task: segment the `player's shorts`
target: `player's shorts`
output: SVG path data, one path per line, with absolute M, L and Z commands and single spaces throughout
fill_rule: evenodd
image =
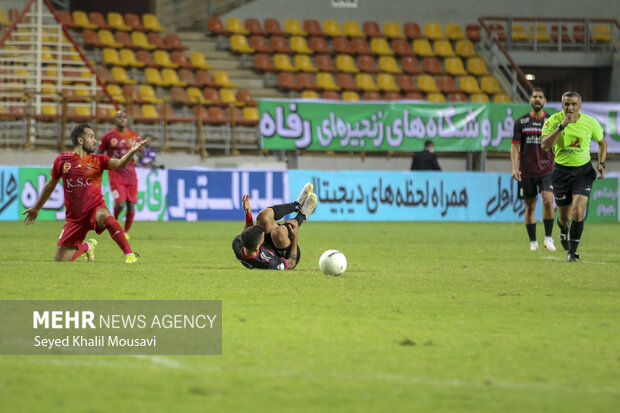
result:
M 290 245 L 288 248 L 282 249 L 276 247 L 271 237 L 271 233 L 265 234 L 265 238 L 264 243 L 266 244 L 276 252 L 278 256 L 285 258 L 289 258 L 290 254 Z M 299 263 L 301 258 L 300 248 L 298 243 L 297 248 L 297 254 L 296 267 Z M 290 237 L 290 228 L 287 227 Z M 278 223 L 279 226 L 285 224 Z
M 528 199 L 535 198 L 539 192 L 546 191 L 553 192 L 552 177 L 551 173 L 540 177 L 532 178 L 522 178 L 521 182 L 518 182 L 518 199 Z
M 98 228 L 96 222 L 96 212 L 101 209 L 107 209 L 103 202 L 93 209 L 91 215 L 79 221 L 67 221 L 64 226 L 57 243 L 58 246 L 77 246 L 81 245 L 86 237 L 87 233 L 91 230 L 95 231 L 97 234 L 101 234 L 106 228 Z
M 129 201 L 137 205 L 138 199 L 138 188 L 137 184 L 131 184 L 117 183 L 110 181 L 110 186 L 111 192 L 115 202 Z
M 582 195 L 589 197 L 593 183 L 597 176 L 596 172 L 589 161 L 584 165 L 575 167 L 566 166 L 555 164 L 552 174 L 552 180 L 553 184 L 555 201 L 558 206 L 566 206 L 572 204 L 572 195 Z

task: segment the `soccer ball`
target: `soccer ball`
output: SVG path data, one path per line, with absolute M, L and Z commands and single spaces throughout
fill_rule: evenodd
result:
M 319 262 L 319 266 L 322 272 L 326 275 L 338 276 L 342 274 L 346 271 L 347 266 L 347 262 L 346 258 L 343 253 L 337 250 L 332 249 L 324 252 L 321 256 Z

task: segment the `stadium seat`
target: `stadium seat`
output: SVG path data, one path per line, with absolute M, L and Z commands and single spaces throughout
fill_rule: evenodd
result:
M 420 28 L 418 24 L 413 22 L 406 22 L 403 26 L 404 33 L 407 39 L 412 40 L 417 39 L 421 39 L 425 38 L 425 37 Z
M 413 56 L 403 56 L 401 59 L 401 65 L 403 72 L 410 74 L 417 74 L 424 73 L 420 66 L 419 62 L 417 58 Z
M 575 43 L 583 43 L 585 40 L 585 33 L 584 31 L 585 29 L 583 24 L 577 24 L 573 26 L 572 33 L 572 37 Z
M 150 52 L 145 50 L 140 50 L 136 52 L 136 57 L 139 62 L 144 63 L 145 66 L 150 67 L 160 67 L 159 64 L 158 64 L 154 61 Z
M 135 49 L 139 49 L 139 47 L 133 43 L 130 36 L 128 32 L 121 31 L 117 31 L 114 36 L 116 41 L 121 44 L 124 48 Z
M 221 20 L 217 17 L 208 17 L 207 20 L 207 28 L 211 34 L 216 35 L 223 35 L 227 36 L 231 34 L 229 30 L 224 27 L 224 25 Z
M 155 62 L 158 63 L 159 66 L 169 68 L 177 68 L 180 66 L 177 64 L 172 62 L 169 55 L 167 51 L 161 50 L 155 50 L 153 53 L 153 57 Z
M 464 76 L 459 76 L 459 86 L 462 92 L 469 94 L 473 94 L 481 92 L 476 78 L 470 75 L 466 75 Z
M 100 42 L 104 44 L 105 46 L 106 47 L 119 48 L 119 49 L 123 47 L 122 43 L 117 42 L 112 33 L 108 30 L 99 30 L 98 35 Z
M 263 29 L 259 20 L 255 18 L 246 18 L 245 23 L 245 29 L 252 35 L 257 35 L 262 36 L 266 35 L 266 33 L 264 29 Z
M 372 38 L 370 42 L 370 46 L 373 52 L 378 55 L 384 55 L 393 56 L 394 54 L 385 38 Z
M 98 36 L 97 33 L 91 30 L 84 30 L 83 33 L 83 38 L 85 47 L 91 47 L 102 48 L 106 47 L 106 45 L 100 41 Z
M 285 20 L 284 25 L 284 31 L 288 34 L 292 36 L 303 36 L 303 37 L 307 36 L 307 34 L 302 28 L 301 23 L 296 19 L 290 18 Z
M 344 54 L 352 54 L 353 50 L 350 42 L 347 38 L 343 37 L 338 37 L 340 38 L 334 38 L 332 41 L 332 46 L 335 53 Z
M 252 98 L 248 90 L 239 90 L 234 97 L 234 92 L 230 89 L 220 89 L 220 96 L 224 102 L 229 102 L 232 104 L 239 106 L 245 106 L 247 105 L 252 106 L 256 106 L 257 104 Z M 231 92 L 233 95 L 232 97 L 230 96 Z
M 339 54 L 336 58 L 336 66 L 341 72 L 350 73 L 359 73 L 360 70 L 357 68 L 353 59 L 351 55 Z
M 419 90 L 424 91 L 422 92 L 428 93 L 439 92 L 439 90 L 433 77 L 433 76 L 426 74 L 422 74 L 417 77 L 417 83 Z
M 139 62 L 136 58 L 136 57 L 133 51 L 129 49 L 121 49 L 119 53 L 119 56 L 122 66 L 140 67 L 144 67 L 146 65 L 142 62 Z
M 222 102 L 219 94 L 216 89 L 207 87 L 203 89 L 203 95 L 204 99 L 206 99 L 210 105 L 226 106 L 227 105 L 223 102 Z
M 384 92 L 384 94 L 383 99 L 386 101 L 393 101 L 400 100 L 402 99 L 402 95 L 398 92 L 394 91 L 390 91 L 388 92 Z
M 148 29 L 149 31 L 160 32 L 164 32 L 167 30 L 161 26 L 158 19 L 155 15 L 147 13 L 142 16 L 143 23 L 144 27 Z
M 164 82 L 158 69 L 151 67 L 147 67 L 144 71 L 145 78 L 147 83 L 159 86 L 168 86 Z
M 446 94 L 459 93 L 460 91 L 453 77 L 448 75 L 441 75 L 436 78 L 438 88 L 439 88 L 442 93 Z
M 440 92 L 434 92 L 427 94 L 426 99 L 427 101 L 432 102 L 441 103 L 446 102 L 446 98 L 445 95 Z
M 82 27 L 74 22 L 72 17 L 70 13 L 68 11 L 62 10 L 57 10 L 56 12 L 60 22 L 67 27 L 71 29 L 82 29 Z M 3 24 L 10 27 L 10 22 L 7 17 L 7 23 Z
M 98 29 L 98 26 L 92 23 L 89 19 L 86 13 L 82 11 L 73 11 L 72 16 L 74 24 L 78 26 L 83 29 L 88 29 L 93 30 Z
M 395 58 L 391 56 L 381 56 L 379 59 L 379 67 L 382 72 L 394 74 L 399 74 L 403 72 L 399 67 L 397 62 Z
M 137 84 L 137 80 L 129 78 L 124 68 L 119 66 L 115 66 L 111 68 L 111 72 L 112 76 L 117 82 L 125 84 Z
M 140 119 L 142 122 L 152 120 L 159 120 L 160 116 L 156 108 L 151 104 L 143 104 L 141 107 L 141 117 Z
M 347 90 L 359 91 L 360 89 L 352 75 L 349 73 L 339 73 L 337 76 L 337 82 L 338 86 L 342 89 Z
M 338 92 L 333 90 L 326 90 L 322 92 L 321 97 L 322 99 L 333 100 L 340 100 L 340 96 Z
M 377 75 L 377 84 L 378 88 L 384 91 L 389 92 L 400 92 L 400 88 L 397 85 L 394 78 L 391 74 L 385 73 L 381 73 Z
M 380 71 L 376 64 L 374 57 L 369 55 L 362 55 L 358 57 L 358 67 L 361 72 L 372 73 L 377 73 Z
M 365 91 L 362 96 L 362 99 L 365 100 L 373 101 L 377 101 L 384 100 L 381 98 L 381 94 L 377 91 Z
M 423 60 L 423 64 L 424 72 L 435 75 L 443 74 L 445 73 L 442 67 L 441 63 L 439 59 L 435 57 L 425 57 Z
M 214 81 L 222 87 L 231 88 L 235 88 L 238 86 L 237 85 L 231 82 L 228 75 L 227 71 L 223 71 L 219 70 L 221 71 L 214 71 L 213 73 L 213 77 Z
M 477 55 L 472 41 L 467 39 L 457 41 L 455 47 L 455 51 L 457 55 L 464 58 L 473 57 Z
M 107 20 L 109 25 L 115 30 L 127 31 L 131 31 L 133 28 L 125 23 L 125 20 L 121 14 L 116 12 L 108 12 L 107 15 Z
M 497 79 L 493 76 L 483 76 L 480 80 L 480 89 L 484 92 L 490 95 L 504 93 L 499 84 Z
M 366 36 L 362 31 L 357 21 L 353 21 L 349 20 L 343 22 L 343 31 L 344 35 L 350 38 L 365 38 Z
M 303 24 L 304 29 L 308 34 L 310 36 L 325 37 L 325 33 L 323 31 L 319 22 L 315 19 L 305 19 L 304 22 L 304 26 Z
M 482 76 L 489 75 L 489 72 L 484 61 L 479 57 L 470 57 L 467 61 L 467 71 L 471 74 L 478 76 Z
M 247 38 L 243 35 L 236 34 L 230 37 L 230 47 L 233 52 L 242 53 L 242 54 L 246 53 L 251 54 L 256 51 L 248 44 Z
M 594 42 L 599 43 L 610 43 L 612 38 L 611 35 L 610 26 L 607 24 L 596 24 L 592 26 L 592 35 L 591 37 Z
M 480 32 L 480 26 L 476 24 L 467 24 L 465 34 L 467 38 L 468 39 L 473 42 L 477 42 L 480 41 L 481 37 Z
M 90 22 L 98 27 L 99 29 L 110 30 L 114 29 L 114 27 L 108 24 L 103 14 L 99 12 L 89 12 L 88 14 L 88 18 Z
M 359 88 L 364 91 L 379 91 L 379 89 L 376 85 L 371 75 L 367 73 L 360 73 L 355 76 L 356 83 Z
M 511 97 L 507 94 L 503 93 L 498 93 L 493 96 L 493 102 L 496 103 L 508 103 L 512 102 L 512 101 Z
M 450 42 L 450 41 L 443 39 L 438 39 L 440 40 L 435 40 L 434 45 L 434 50 L 435 54 L 443 58 L 455 56 L 452 46 Z
M 452 93 L 448 94 L 447 98 L 449 102 L 467 102 L 468 100 L 466 95 L 460 92 L 456 93 Z
M 328 19 L 323 21 L 323 30 L 326 35 L 333 38 L 342 37 L 344 36 L 344 33 L 341 31 L 339 23 L 335 20 Z
M 192 103 L 205 104 L 212 104 L 213 102 L 205 98 L 202 91 L 199 88 L 195 87 L 188 87 L 186 90 L 187 97 Z
M 296 55 L 294 59 L 296 69 L 303 72 L 318 72 L 318 70 L 314 65 L 312 62 L 311 58 L 307 55 Z
M 110 65 L 117 66 L 121 66 L 125 65 L 121 62 L 118 52 L 114 49 L 110 48 L 105 48 L 102 52 L 103 62 L 105 65 L 112 66 Z
M 170 48 L 165 42 L 163 37 L 162 37 L 160 33 L 156 32 L 150 32 L 146 35 L 149 43 L 153 45 L 158 49 L 163 50 L 170 50 Z
M 99 122 L 113 122 L 116 111 L 116 108 L 112 107 L 108 108 L 101 106 L 100 105 L 97 109 L 96 117 Z
M 376 21 L 367 21 L 363 23 L 363 32 L 370 38 L 374 38 L 378 37 L 380 38 L 384 37 L 384 36 L 379 25 Z
M 273 53 L 273 49 L 267 44 L 265 37 L 258 35 L 250 36 L 249 41 L 250 46 L 258 53 L 264 53 L 269 54 Z
M 547 43 L 551 41 L 551 38 L 548 30 L 547 25 L 540 23 L 530 25 L 530 40 L 534 41 L 534 40 L 538 43 Z
M 327 90 L 331 90 L 335 91 L 340 90 L 340 88 L 334 81 L 333 76 L 329 73 L 321 72 L 317 74 L 317 85 L 322 89 Z
M 290 39 L 290 47 L 295 53 L 304 54 L 312 54 L 315 52 L 310 48 L 308 46 L 305 38 L 300 36 L 292 36 Z
M 189 47 L 185 46 L 178 35 L 174 33 L 168 33 L 165 37 L 165 43 L 168 49 L 171 50 L 184 51 L 189 49 Z
M 221 88 L 219 91 L 221 101 L 230 106 L 242 106 L 245 104 L 244 103 L 237 101 L 237 99 L 235 93 L 233 89 L 225 88 Z
M 289 56 L 285 54 L 275 54 L 274 57 L 274 64 L 277 69 L 281 71 L 290 72 L 295 72 L 298 70 L 291 63 Z
M 416 55 L 424 57 L 435 56 L 435 53 L 434 53 L 428 40 L 426 39 L 417 39 L 413 41 L 413 50 Z
M 329 47 L 327 42 L 325 38 L 313 36 L 314 37 L 310 37 L 309 44 L 311 49 L 312 48 L 316 54 L 331 54 L 333 50 Z
M 143 31 L 147 31 L 148 29 L 143 25 L 141 20 L 139 16 L 137 14 L 129 13 L 125 15 L 125 23 L 129 26 L 134 30 Z
M 184 82 L 188 84 L 188 86 L 193 86 L 195 87 L 202 86 L 198 80 L 197 79 L 193 71 L 194 70 L 186 69 L 180 69 L 178 73 L 179 75 L 179 79 Z
M 412 76 L 405 74 L 401 74 L 403 75 L 398 75 L 396 78 L 396 83 L 399 88 L 404 92 L 417 92 L 419 91 Z
M 352 54 L 361 55 L 370 55 L 374 54 L 373 50 L 371 50 L 370 46 L 365 38 L 355 38 L 351 40 L 351 46 Z
M 276 72 L 280 70 L 274 66 L 269 55 L 263 54 L 254 54 L 254 69 L 256 70 L 268 72 Z
M 454 76 L 460 76 L 468 74 L 463 65 L 462 60 L 458 57 L 451 57 L 445 59 L 444 63 L 446 72 Z
M 324 72 L 337 72 L 338 70 L 334 65 L 331 56 L 327 55 L 317 55 L 315 58 L 315 62 L 317 67 L 319 71 Z
M 194 65 L 196 67 L 200 69 L 208 70 L 213 68 L 206 60 L 206 59 L 203 53 L 198 51 L 194 51 L 190 52 L 190 63 Z
M 257 106 L 257 103 L 253 98 L 249 90 L 245 89 L 238 89 L 236 95 L 237 101 L 241 102 L 246 106 Z
M 157 47 L 149 42 L 144 32 L 136 31 L 135 31 L 131 33 L 131 38 L 134 44 L 142 49 L 147 50 L 153 50 L 157 48 Z
M 281 28 L 280 24 L 279 24 L 278 20 L 277 20 L 273 18 L 266 18 L 265 21 L 264 25 L 266 33 L 272 36 L 285 36 L 286 34 Z
M 245 119 L 254 123 L 254 124 L 258 124 L 259 120 L 259 114 L 257 109 L 253 107 L 244 107 L 243 110 L 243 115 Z
M 489 23 L 488 28 L 490 32 L 490 36 L 497 39 L 502 42 L 506 41 L 507 37 L 503 24 L 499 23 L 493 23 L 495 24 L 490 24 Z
M 299 84 L 302 89 L 309 90 L 320 90 L 321 88 L 322 87 L 318 86 L 312 73 L 308 73 L 302 72 L 297 75 L 298 81 Z
M 231 32 L 234 36 L 234 34 L 239 35 L 246 35 L 250 33 L 244 26 L 241 20 L 241 19 L 234 17 L 228 17 L 225 22 L 225 26 L 227 30 Z
M 426 22 L 424 28 L 424 33 L 427 38 L 431 40 L 445 39 L 442 28 L 440 24 L 436 22 Z
M 287 72 L 280 72 L 278 75 L 278 83 L 279 87 L 283 89 L 298 90 L 302 89 L 297 80 L 297 76 L 293 73 Z
M 161 104 L 165 102 L 164 100 L 157 97 L 153 88 L 151 85 L 140 85 L 139 88 L 138 87 L 140 99 L 149 103 L 156 104 Z
M 386 21 L 383 25 L 383 31 L 386 36 L 390 39 L 407 39 L 402 31 L 399 23 L 392 21 Z
M 345 101 L 351 101 L 355 102 L 360 101 L 360 98 L 357 92 L 349 90 L 348 91 L 344 91 L 341 96 L 342 100 Z
M 489 103 L 490 101 L 488 95 L 487 95 L 484 93 L 473 93 L 475 94 L 471 94 L 470 98 L 471 102 L 476 103 Z
M 102 66 L 99 66 L 95 68 L 95 72 L 97 77 L 102 83 L 107 85 L 109 83 L 118 83 L 118 82 L 114 80 L 110 72 L 106 67 Z
M 551 26 L 551 38 L 554 42 L 558 42 L 561 40 L 562 43 L 571 43 L 571 38 L 569 34 L 569 28 L 565 25 L 559 25 L 555 24 Z
M 529 38 L 522 24 L 514 23 L 512 25 L 512 41 L 515 42 L 528 42 Z
M 209 124 L 218 125 L 225 124 L 229 122 L 229 120 L 225 112 L 219 107 L 212 106 L 207 109 L 208 115 L 206 122 Z
M 270 44 L 275 53 L 279 53 L 292 54 L 293 52 L 289 47 L 287 40 L 283 37 L 281 36 L 272 36 L 270 39 Z
M 464 33 L 459 23 L 447 23 L 445 26 L 445 33 L 447 38 L 452 41 L 457 41 L 462 40 L 466 38 Z
M 220 87 L 212 78 L 210 74 L 207 70 L 197 70 L 196 73 L 196 77 L 201 86 L 206 86 L 210 88 L 218 88 Z
M 187 57 L 183 51 L 173 51 L 171 54 L 171 58 L 172 62 L 176 64 L 180 67 L 186 69 L 193 69 L 197 68 L 187 59 Z
M 391 47 L 395 54 L 399 56 L 414 56 L 414 54 L 410 47 L 408 42 L 406 41 L 408 40 L 400 39 L 395 39 L 391 41 Z

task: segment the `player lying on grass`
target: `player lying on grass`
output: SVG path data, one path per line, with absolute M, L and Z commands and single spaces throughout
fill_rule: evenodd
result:
M 237 259 L 247 268 L 282 270 L 295 268 L 300 258 L 300 249 L 297 243 L 299 226 L 306 221 L 317 205 L 317 196 L 313 192 L 313 183 L 308 183 L 303 188 L 296 201 L 287 204 L 275 205 L 264 209 L 257 215 L 256 226 L 253 222 L 252 213 L 248 195 L 243 195 L 243 206 L 245 213 L 245 224 L 243 232 L 233 240 L 232 247 Z M 291 212 L 298 212 L 294 218 L 282 224 L 275 222 Z
M 66 211 L 66 221 L 58 241 L 55 256 L 55 261 L 73 261 L 85 252 L 87 260 L 94 261 L 94 249 L 97 244 L 95 239 L 84 240 L 88 231 L 93 230 L 99 235 L 106 229 L 124 253 L 126 263 L 136 263 L 137 259 L 130 246 L 121 227 L 106 207 L 101 190 L 102 171 L 122 169 L 127 166 L 137 151 L 143 146 L 144 142 L 138 138 L 133 142 L 129 151 L 119 159 L 112 159 L 105 155 L 93 155 L 96 148 L 97 140 L 91 126 L 87 124 L 80 124 L 73 129 L 71 136 L 75 151 L 59 154 L 54 161 L 50 178 L 45 184 L 35 205 L 24 212 L 26 225 L 33 224 L 37 218 L 39 211 L 50 197 L 62 177 Z

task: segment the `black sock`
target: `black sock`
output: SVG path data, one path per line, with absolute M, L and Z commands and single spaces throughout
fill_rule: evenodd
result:
M 294 218 L 298 223 L 299 226 L 301 226 L 303 222 L 305 222 L 307 218 L 306 217 L 304 214 L 300 213 L 298 213 Z
M 536 223 L 532 223 L 534 224 L 526 224 L 526 227 L 530 242 L 536 241 Z
M 274 220 L 277 220 L 276 221 L 281 219 L 286 215 L 296 211 L 297 209 L 298 204 L 296 201 L 291 203 L 285 204 L 275 205 L 270 207 L 274 212 Z
M 545 236 L 550 237 L 552 236 L 552 230 L 554 221 L 553 217 L 552 219 L 543 219 L 544 226 L 545 230 Z
M 569 239 L 570 247 L 570 253 L 576 253 L 580 240 L 583 230 L 583 222 L 572 221 L 570 228 L 570 241 Z

